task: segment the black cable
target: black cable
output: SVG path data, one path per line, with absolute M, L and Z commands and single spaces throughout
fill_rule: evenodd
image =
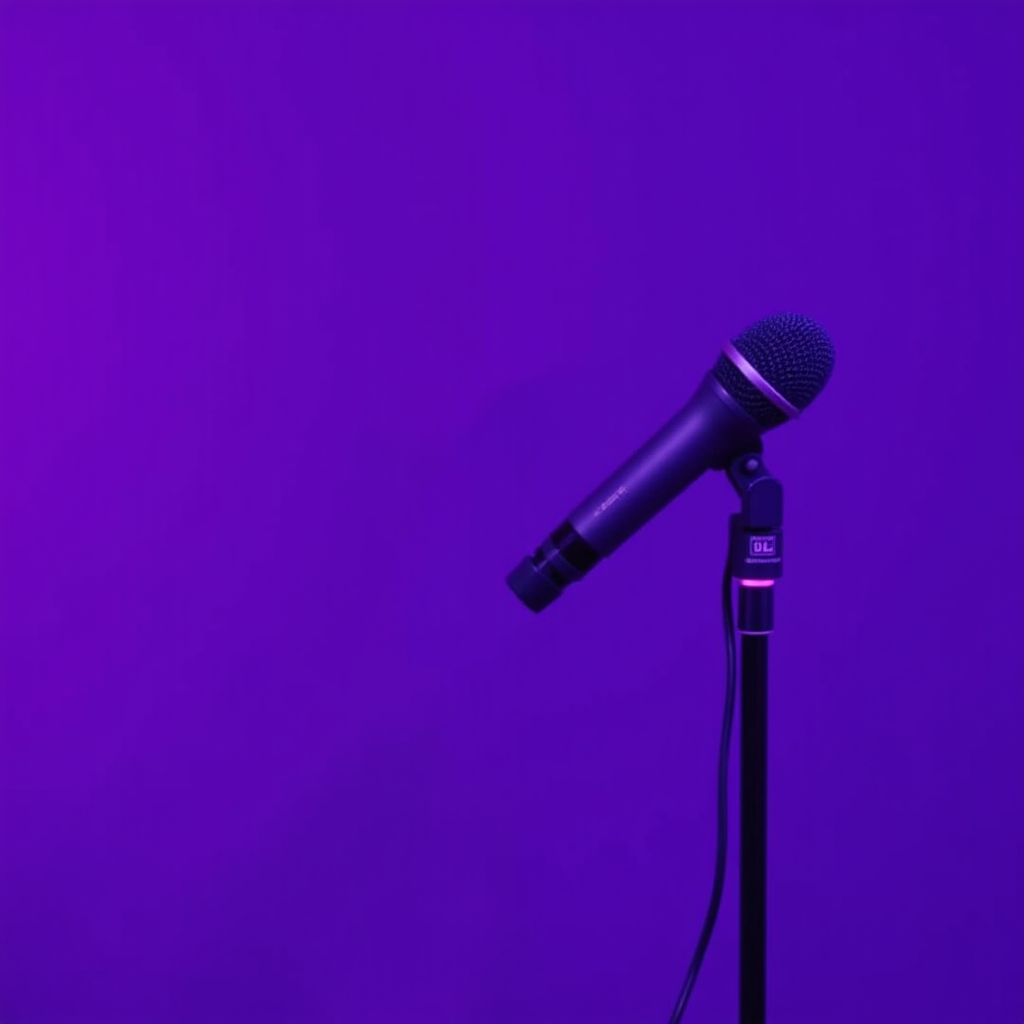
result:
M 717 918 L 725 881 L 728 828 L 728 775 L 729 753 L 736 694 L 736 643 L 733 612 L 731 563 L 728 555 L 722 585 L 722 606 L 726 651 L 726 695 L 719 749 L 717 807 L 717 839 L 714 876 L 711 897 L 699 938 L 688 968 L 683 985 L 670 1018 L 670 1024 L 679 1024 L 694 988 Z

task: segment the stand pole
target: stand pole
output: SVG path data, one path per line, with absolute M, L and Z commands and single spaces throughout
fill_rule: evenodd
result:
M 739 1024 L 766 1024 L 767 737 L 768 638 L 774 627 L 774 582 L 782 576 L 782 486 L 765 467 L 761 453 L 751 453 L 734 461 L 727 472 L 742 501 L 741 512 L 730 518 L 732 575 L 739 583 L 737 629 L 741 635 L 740 722 L 740 897 Z
M 766 842 L 767 820 L 767 709 L 768 634 L 743 634 L 741 641 L 741 754 L 740 887 L 740 1024 L 764 1024 L 766 1017 Z

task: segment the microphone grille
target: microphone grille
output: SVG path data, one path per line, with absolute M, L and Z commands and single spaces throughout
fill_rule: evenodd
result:
M 792 405 L 803 411 L 820 392 L 831 377 L 834 364 L 834 348 L 827 334 L 814 320 L 798 314 L 779 314 L 757 321 L 732 341 L 733 346 L 769 385 Z M 713 370 L 713 375 L 742 408 L 765 430 L 784 423 L 788 417 L 760 391 L 726 355 L 721 355 Z

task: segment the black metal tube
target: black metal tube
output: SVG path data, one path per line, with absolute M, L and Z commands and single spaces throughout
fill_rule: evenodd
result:
M 740 840 L 740 1024 L 764 1024 L 766 1008 L 766 854 L 767 810 L 767 709 L 768 635 L 742 635 L 741 642 L 741 815 Z

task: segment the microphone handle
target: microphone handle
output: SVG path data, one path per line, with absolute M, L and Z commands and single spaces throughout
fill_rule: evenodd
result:
M 678 413 L 570 513 L 566 522 L 598 557 L 607 557 L 708 469 L 725 469 L 734 458 L 746 451 L 761 451 L 760 428 L 724 390 L 710 372 L 691 398 Z
M 746 452 L 761 452 L 760 427 L 732 399 L 710 372 L 685 406 L 642 447 L 574 509 L 567 519 L 509 574 L 506 582 L 527 607 L 538 613 L 552 603 L 568 585 L 583 578 L 601 560 L 616 549 L 708 469 L 725 469 L 732 460 Z

